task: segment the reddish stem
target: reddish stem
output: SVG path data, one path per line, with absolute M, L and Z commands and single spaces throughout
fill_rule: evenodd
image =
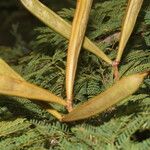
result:
M 119 73 L 118 69 L 119 61 L 115 61 L 117 60 L 113 61 L 113 64 L 112 65 L 114 69 L 114 77 L 115 81 L 119 80 Z

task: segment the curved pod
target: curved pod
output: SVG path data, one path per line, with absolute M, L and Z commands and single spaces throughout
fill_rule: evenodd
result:
M 66 102 L 62 99 L 57 96 L 56 96 L 48 91 L 37 86 L 29 83 L 25 81 L 19 80 L 8 76 L 2 75 L 0 73 L 0 94 L 15 96 L 23 97 L 25 98 L 34 99 L 42 101 L 51 102 L 57 103 L 65 106 L 66 104 Z
M 63 119 L 62 120 L 63 122 L 67 122 L 79 120 L 85 119 L 95 115 L 107 109 L 118 102 L 131 95 L 139 88 L 142 83 L 144 79 L 148 74 L 149 73 L 143 73 L 139 74 L 135 74 L 127 77 L 122 78 L 121 80 L 117 82 L 111 87 L 104 92 L 97 96 L 93 98 L 79 106 L 78 106 L 72 111 L 68 114 L 64 115 Z
M 81 47 L 83 42 L 85 33 L 88 20 L 92 4 L 93 0 L 77 0 L 77 6 L 74 18 L 72 27 L 71 36 L 69 42 L 68 50 L 67 55 L 67 59 L 66 76 L 66 90 L 68 109 L 70 112 L 72 109 L 73 90 L 73 89 L 75 77 L 78 60 L 78 59 L 80 52 Z
M 143 1 L 144 0 L 129 0 L 127 8 L 126 13 L 122 27 L 121 36 L 120 40 L 119 45 L 116 61 L 119 62 L 120 62 L 124 49 L 132 32 L 136 22 L 137 18 L 138 15 L 142 5 Z
M 28 10 L 41 21 L 49 27 L 51 28 L 58 33 L 67 39 L 69 39 L 71 34 L 71 25 L 47 7 L 44 5 L 38 0 L 20 0 L 21 2 L 25 7 Z M 109 64 L 111 65 L 112 63 L 111 59 L 101 50 L 91 41 L 90 41 L 86 36 L 83 45 L 83 47 L 87 50 L 91 52 L 105 61 Z M 86 0 L 88 1 L 90 0 Z
M 0 74 L 4 77 L 8 76 L 9 79 L 10 77 L 17 80 L 21 81 L 26 82 L 24 78 L 23 78 L 9 66 L 6 62 L 1 59 L 0 60 Z M 66 105 L 66 102 L 57 96 L 53 95 L 52 93 L 48 93 L 49 98 L 45 100 L 40 100 L 44 102 L 40 105 L 44 108 L 50 113 L 54 116 L 59 120 L 63 119 L 62 118 L 62 115 L 58 112 L 56 110 L 50 109 L 48 104 L 49 100 L 49 99 L 54 98 L 60 102 L 56 102 L 62 105 Z M 16 93 L 14 93 L 18 91 L 12 92 L 14 91 L 7 91 L 7 89 L 9 86 L 13 86 L 14 85 L 10 85 L 13 83 L 8 83 L 7 79 L 5 77 L 4 82 L 5 82 L 4 85 L 6 86 L 1 87 L 1 82 L 0 85 L 0 94 L 2 94 L 11 95 L 12 93 L 13 92 L 13 95 L 16 96 L 24 97 L 25 96 L 24 93 L 20 93 L 16 95 Z M 44 93 L 39 93 L 41 97 L 38 98 L 44 99 L 45 98 L 45 91 L 47 91 L 42 89 L 41 91 L 44 91 Z M 32 95 L 33 98 L 32 92 L 29 96 L 29 92 L 26 98 L 31 98 L 31 95 Z M 36 89 L 35 87 L 36 92 L 35 90 L 33 93 L 37 92 L 37 87 Z M 5 85 L 6 82 L 9 85 Z M 28 86 L 25 88 L 28 89 Z M 44 96 L 42 96 L 43 94 Z M 55 103 L 55 100 L 54 101 Z
M 5 62 L 5 61 L 0 58 L 0 74 L 7 76 L 9 76 L 9 75 L 14 78 L 25 81 L 20 75 L 16 72 L 6 63 Z

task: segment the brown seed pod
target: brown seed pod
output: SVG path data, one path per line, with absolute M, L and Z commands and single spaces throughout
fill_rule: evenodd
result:
M 118 52 L 116 60 L 118 62 L 120 62 L 124 49 L 131 34 L 134 28 L 137 18 L 138 15 L 140 10 L 143 3 L 143 0 L 129 0 L 127 8 L 125 17 L 123 23 L 122 27 L 121 36 L 119 44 Z
M 56 96 L 48 91 L 37 86 L 32 84 L 25 81 L 19 80 L 8 76 L 2 75 L 0 73 L 0 94 L 15 96 L 23 97 L 25 98 L 34 99 L 42 101 L 57 103 L 65 106 L 66 105 L 66 101 L 57 96 Z
M 89 17 L 89 15 L 91 8 L 93 0 L 78 0 L 77 2 L 77 6 L 73 22 L 72 27 L 71 36 L 69 42 L 68 50 L 67 55 L 67 59 L 66 76 L 66 87 L 67 103 L 67 107 L 68 111 L 71 111 L 72 109 L 73 91 L 73 89 L 75 77 L 77 67 L 78 59 L 80 52 L 81 47 L 83 42 L 86 29 L 87 24 Z
M 20 0 L 21 2 L 25 7 L 28 10 L 41 21 L 49 27 L 51 28 L 58 33 L 67 39 L 69 39 L 71 34 L 71 25 L 50 9 L 44 5 L 38 0 Z M 89 51 L 96 55 L 105 61 L 109 64 L 111 65 L 112 63 L 111 59 L 100 49 L 90 40 L 86 37 L 85 38 L 83 45 L 84 48 Z
M 111 87 L 104 92 L 97 96 L 84 103 L 83 104 L 78 106 L 72 111 L 68 114 L 64 115 L 63 119 L 61 120 L 64 122 L 69 122 L 73 121 L 80 120 L 93 116 L 107 109 L 113 105 L 131 95 L 139 88 L 142 83 L 144 79 L 148 74 L 149 73 L 138 73 L 140 74 L 136 74 L 125 77 L 118 81 Z
M 56 96 L 48 91 L 37 86 L 33 84 L 27 82 L 16 72 L 6 63 L 1 58 L 0 60 L 0 94 L 10 95 L 14 96 L 18 96 L 27 98 L 31 99 L 35 99 L 48 102 L 52 102 L 60 104 L 65 106 L 66 105 L 66 101 L 61 98 L 57 96 Z
M 54 95 L 51 93 L 47 91 L 46 94 L 47 92 L 48 96 L 48 99 L 47 99 L 47 98 L 44 100 L 43 100 L 45 96 L 45 92 L 46 90 L 42 91 L 44 90 L 40 88 L 42 93 L 39 93 L 41 97 L 41 99 L 38 99 L 42 101 L 41 106 L 45 109 L 51 114 L 57 118 L 58 120 L 62 120 L 62 114 L 61 114 L 55 110 L 48 107 L 51 107 L 48 105 L 49 101 L 50 100 L 48 100 L 49 99 L 53 98 L 55 98 L 59 101 L 58 103 L 62 105 L 66 105 L 66 102 L 59 97 Z M 8 78 L 13 78 L 13 82 L 15 82 L 14 79 L 17 81 L 19 80 L 19 83 L 21 80 L 24 84 L 25 81 L 27 83 L 23 77 L 22 77 L 9 66 L 6 62 L 1 59 L 0 60 L 0 74 L 3 78 L 4 77 L 8 76 Z M 19 97 L 31 98 L 31 96 L 33 97 L 32 92 L 30 96 L 29 92 L 27 96 L 27 97 L 24 96 L 28 93 L 25 94 L 24 93 L 20 93 L 16 95 L 16 91 L 12 91 L 13 90 L 7 91 L 7 88 L 10 86 L 14 86 L 14 84 L 8 82 L 6 78 L 5 78 L 3 82 L 4 85 L 3 88 L 0 81 L 0 94 L 12 95 L 12 92 L 13 92 L 14 97 L 15 96 L 21 96 Z M 37 91 L 37 87 L 32 90 L 36 90 L 33 93 L 36 93 Z M 26 87 L 27 91 L 29 87 L 27 85 Z M 33 85 L 32 85 L 32 86 L 36 87 Z M 44 95 L 44 97 L 41 96 Z M 8 85 L 5 84 L 7 83 Z M 38 95 L 35 97 L 36 98 Z M 55 100 L 54 101 L 55 103 Z

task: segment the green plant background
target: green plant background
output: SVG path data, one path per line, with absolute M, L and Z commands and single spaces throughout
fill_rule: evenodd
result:
M 101 114 L 87 120 L 67 124 L 58 122 L 54 117 L 49 114 L 41 107 L 41 103 L 33 102 L 29 100 L 15 97 L 0 96 L 0 150 L 45 150 L 53 149 L 68 150 L 72 149 L 79 150 L 116 150 L 120 149 L 127 150 L 148 150 L 150 146 L 150 120 L 149 116 L 150 110 L 150 79 L 147 77 L 141 87 L 137 92 L 120 103 Z M 20 5 L 19 1 L 7 1 L 1 0 L 0 4 L 1 12 L 0 18 L 3 20 L 0 29 L 0 56 L 27 80 L 33 83 L 51 91 L 59 96 L 65 98 L 65 77 L 66 53 L 68 41 L 50 29 L 46 27 Z M 118 37 L 120 33 L 121 24 L 126 6 L 126 0 L 95 0 L 91 12 L 86 35 L 108 54 L 110 58 L 115 59 L 118 44 Z M 113 79 L 112 68 L 94 55 L 88 52 L 83 49 L 80 55 L 74 91 L 74 96 L 75 105 L 81 104 L 90 98 L 104 91 L 113 84 Z M 133 33 L 126 47 L 121 64 L 119 69 L 120 77 L 139 72 L 150 70 L 150 7 L 149 0 L 145 0 Z M 71 23 L 73 17 L 75 5 L 75 1 L 71 0 L 65 1 L 57 0 L 47 1 L 41 1 Z M 65 109 L 53 104 L 49 105 L 63 113 L 67 113 Z

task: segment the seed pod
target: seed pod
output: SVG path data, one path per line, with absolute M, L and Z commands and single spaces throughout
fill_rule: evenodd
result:
M 44 5 L 38 0 L 20 0 L 23 5 L 35 16 L 41 21 L 49 27 L 51 28 L 58 33 L 67 39 L 69 39 L 71 34 L 71 25 L 47 7 Z M 84 48 L 96 55 L 105 61 L 109 64 L 111 65 L 112 63 L 111 59 L 101 50 L 91 41 L 87 38 L 85 38 L 83 45 Z
M 48 91 L 37 86 L 27 82 L 6 63 L 1 58 L 0 61 L 0 94 L 16 96 L 18 96 L 31 99 L 35 99 L 48 102 L 52 102 L 60 104 L 65 106 L 66 105 L 66 101 L 65 101 L 61 98 L 57 96 L 56 96 Z
M 121 36 L 119 44 L 118 52 L 116 60 L 118 62 L 120 62 L 124 49 L 131 34 L 135 25 L 139 11 L 140 11 L 143 1 L 144 0 L 129 0 L 127 8 L 126 13 L 122 27 Z
M 56 96 L 48 91 L 37 86 L 29 83 L 25 81 L 19 80 L 16 79 L 8 76 L 2 75 L 0 73 L 0 94 L 15 96 L 23 97 L 25 98 L 34 99 L 42 101 L 51 102 L 57 103 L 65 106 L 66 104 L 66 102 L 62 99 L 60 97 Z
M 6 76 L 10 76 L 11 74 L 11 77 L 16 78 L 20 80 L 25 80 L 16 72 L 6 63 L 4 63 L 6 62 L 1 59 L 0 60 L 0 74 L 2 74 Z
M 143 73 L 139 74 L 135 74 L 127 77 L 122 78 L 120 81 L 118 81 L 111 87 L 104 92 L 97 96 L 91 99 L 83 104 L 78 106 L 72 111 L 68 114 L 64 115 L 63 119 L 62 120 L 63 122 L 67 122 L 79 120 L 87 118 L 102 112 L 118 102 L 131 95 L 139 88 L 142 83 L 144 79 L 144 77 L 148 75 L 148 73 Z
M 0 60 L 0 74 L 4 76 L 4 77 L 7 76 L 11 77 L 17 80 L 25 82 L 25 79 L 23 78 L 10 67 L 6 62 L 1 59 Z M 49 106 L 47 102 L 47 99 L 46 102 L 42 102 L 41 105 L 41 106 L 54 116 L 59 120 L 62 120 L 62 114 L 61 114 L 55 110 L 49 108 Z M 1 81 L 0 84 L 0 94 L 4 94 L 6 93 L 7 95 L 11 95 L 12 93 L 12 91 L 10 91 L 10 93 L 8 93 L 9 91 L 7 91 L 7 89 L 4 89 L 5 87 L 6 86 L 8 87 L 8 85 L 6 85 L 4 87 L 1 87 Z M 53 94 L 49 93 L 49 97 L 50 95 L 49 99 L 53 97 L 54 98 L 57 97 L 56 99 L 60 99 L 60 98 L 54 95 L 54 97 Z M 61 104 L 59 101 L 59 104 L 66 105 L 64 100 L 63 102 L 61 98 Z M 39 93 L 40 95 L 44 95 L 44 97 L 41 97 L 42 100 L 45 96 L 45 91 L 44 89 L 44 94 L 43 93 Z M 25 98 L 30 98 L 32 94 L 33 97 L 32 92 L 30 96 L 29 94 L 28 97 Z M 7 80 L 3 81 L 6 83 L 7 83 Z M 13 83 L 8 83 L 9 85 L 9 86 Z M 16 93 L 15 94 L 14 92 L 14 96 L 18 96 L 19 95 L 15 95 Z M 36 91 L 37 89 L 35 88 L 36 93 L 38 91 Z M 27 87 L 26 87 L 27 89 L 29 88 Z M 21 94 L 20 92 L 19 96 L 20 94 Z M 22 98 L 22 95 L 21 96 Z
M 67 102 L 68 110 L 71 111 L 72 109 L 73 90 L 74 83 L 76 71 L 78 60 L 79 55 L 81 47 L 83 42 L 86 29 L 87 24 L 89 17 L 89 15 L 91 8 L 93 0 L 78 0 L 77 2 L 77 6 L 74 18 L 72 27 L 71 36 L 69 42 L 68 50 L 67 55 L 67 59 L 66 76 L 66 88 Z

